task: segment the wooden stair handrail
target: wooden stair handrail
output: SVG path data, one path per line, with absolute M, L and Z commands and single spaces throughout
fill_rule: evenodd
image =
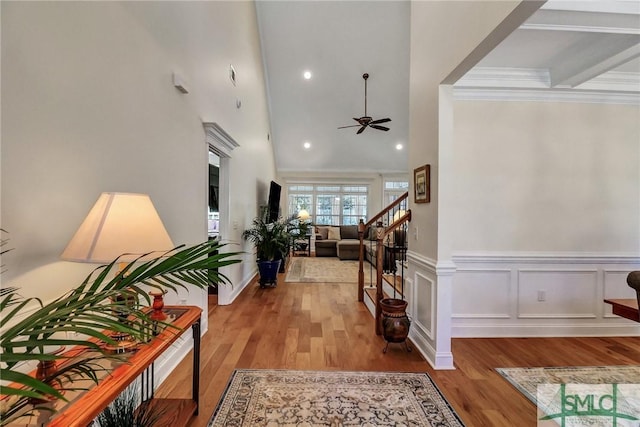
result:
M 364 233 L 367 228 L 378 221 L 386 214 L 398 206 L 409 197 L 409 193 L 405 192 L 398 198 L 373 217 L 365 224 L 361 218 L 358 225 L 358 233 L 360 242 L 359 253 L 358 287 L 358 301 L 363 303 L 364 297 Z M 397 223 L 398 225 L 411 220 L 411 211 L 409 209 L 399 220 L 394 222 L 392 225 Z
M 378 232 L 376 248 L 376 303 L 375 312 L 376 332 L 377 336 L 382 334 L 381 313 L 380 301 L 383 297 L 382 283 L 383 277 L 383 243 L 386 236 L 393 232 L 406 222 L 411 221 L 411 210 L 407 208 L 407 211 L 399 218 L 395 220 L 387 227 Z M 359 223 L 358 232 L 360 243 L 358 282 L 358 302 L 364 302 L 364 231 L 369 227 L 408 198 L 408 192 L 405 192 L 403 195 L 388 206 L 366 223 L 361 219 Z
M 368 221 L 364 226 L 365 229 L 375 223 L 387 213 L 397 206 L 401 204 L 404 200 L 408 199 L 408 192 L 405 192 L 398 198 Z M 362 218 L 359 223 L 363 223 Z M 364 228 L 362 231 L 364 232 Z

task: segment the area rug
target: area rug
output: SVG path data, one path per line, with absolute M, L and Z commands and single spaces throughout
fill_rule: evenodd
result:
M 252 370 L 234 370 L 226 390 L 207 427 L 238 426 L 419 426 L 434 427 L 464 426 L 461 421 L 426 373 L 343 372 L 325 371 Z
M 536 404 L 537 387 L 541 384 L 640 384 L 640 366 L 597 366 L 593 367 L 541 367 L 519 368 L 495 368 L 500 374 L 531 401 Z
M 284 282 L 319 283 L 357 283 L 358 275 L 358 261 L 342 260 L 337 258 L 311 257 L 293 257 Z M 366 275 L 365 273 L 365 282 L 368 282 Z

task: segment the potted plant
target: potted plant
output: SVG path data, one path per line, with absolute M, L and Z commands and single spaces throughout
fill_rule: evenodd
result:
M 259 283 L 262 288 L 268 285 L 275 286 L 277 283 L 277 275 L 280 269 L 281 263 L 285 259 L 292 241 L 291 230 L 292 218 L 286 220 L 281 218 L 273 222 L 267 222 L 268 213 L 268 209 L 262 209 L 260 215 L 253 220 L 251 227 L 243 232 L 242 237 L 253 244 L 256 249 L 258 268 L 260 276 Z
M 106 408 L 98 415 L 97 419 L 99 427 L 151 427 L 155 425 L 165 413 L 165 409 L 152 406 L 150 401 L 140 402 L 135 387 L 130 386 L 123 392 Z
M 306 209 L 303 209 L 299 211 L 297 216 L 292 217 L 288 224 L 288 231 L 291 237 L 291 246 L 297 251 L 306 251 L 309 243 L 308 237 L 310 233 L 312 225 L 308 220 L 310 216 Z
M 206 290 L 210 281 L 229 283 L 228 279 L 216 269 L 239 261 L 237 252 L 220 253 L 221 244 L 212 241 L 185 248 L 179 247 L 156 259 L 143 261 L 144 255 L 127 265 L 114 276 L 113 272 L 118 264 L 118 259 L 95 270 L 77 287 L 47 304 L 43 304 L 38 298 L 21 298 L 16 287 L 0 288 L 0 325 L 2 332 L 0 343 L 3 363 L 0 367 L 0 376 L 6 382 L 0 385 L 0 425 L 10 424 L 29 410 L 34 402 L 65 398 L 64 392 L 78 387 L 77 383 L 63 380 L 71 375 L 98 383 L 97 371 L 106 369 L 100 359 L 119 358 L 89 339 L 94 337 L 106 343 L 115 343 L 105 330 L 126 333 L 140 342 L 145 342 L 153 331 L 154 322 L 147 313 L 152 301 L 147 293 L 148 287 L 162 290 L 194 287 Z M 20 365 L 28 361 L 50 363 L 65 360 L 60 369 L 53 369 L 40 379 L 21 372 Z M 64 355 L 46 349 L 47 348 L 82 346 L 92 350 L 89 356 L 66 360 Z M 130 306 L 118 303 L 115 298 L 125 291 L 135 296 L 138 303 Z M 121 322 L 122 309 L 128 312 L 128 322 Z M 31 313 L 23 317 L 24 310 L 33 306 Z M 58 336 L 60 332 L 68 332 L 64 338 Z

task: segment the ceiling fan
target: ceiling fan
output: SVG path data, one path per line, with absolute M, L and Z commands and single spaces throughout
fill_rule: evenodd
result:
M 371 116 L 367 116 L 367 80 L 369 77 L 369 73 L 364 73 L 363 77 L 365 84 L 365 113 L 363 117 L 353 119 L 359 123 L 358 125 L 353 125 L 338 127 L 338 129 L 348 128 L 353 127 L 360 127 L 356 133 L 357 134 L 361 133 L 368 127 L 388 132 L 389 128 L 378 124 L 389 122 L 392 120 L 390 118 L 386 118 L 375 120 L 373 120 Z

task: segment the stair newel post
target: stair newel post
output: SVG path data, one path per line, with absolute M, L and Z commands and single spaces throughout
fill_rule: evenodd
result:
M 361 218 L 358 225 L 358 234 L 360 242 L 359 247 L 359 259 L 358 282 L 358 301 L 363 303 L 364 297 L 364 237 L 365 227 L 364 220 Z
M 383 277 L 383 241 L 385 234 L 385 228 L 380 220 L 376 225 L 376 267 L 376 299 L 375 303 L 376 305 L 375 310 L 376 332 L 377 336 L 382 334 L 382 313 L 380 303 L 380 301 L 383 297 L 382 281 Z

